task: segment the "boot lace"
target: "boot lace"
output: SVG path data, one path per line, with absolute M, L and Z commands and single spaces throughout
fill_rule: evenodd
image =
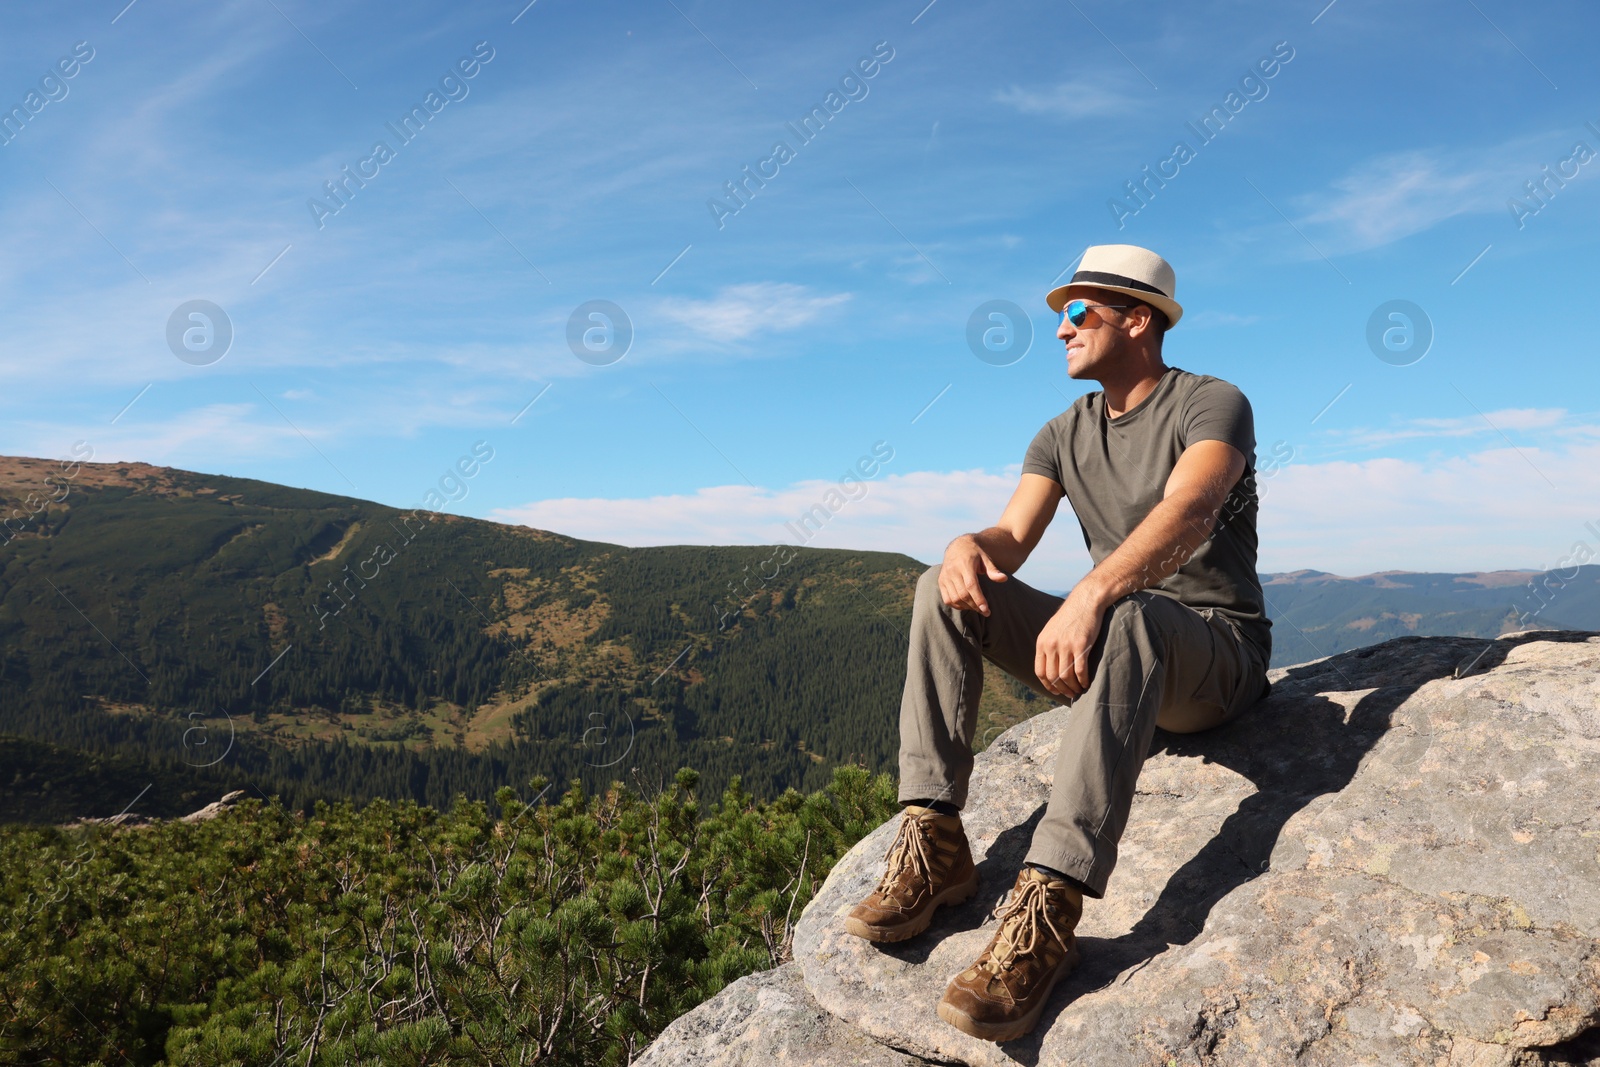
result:
M 1052 920 L 1046 883 L 1029 879 L 1013 890 L 1011 896 L 994 912 L 1001 922 L 992 952 L 985 962 L 989 970 L 996 975 L 1011 968 L 1018 957 L 1030 954 L 1038 948 L 1043 928 L 1047 929 L 1064 947 L 1068 941 Z
M 908 868 L 926 884 L 932 885 L 933 876 L 927 829 L 917 817 L 904 816 L 886 858 L 886 869 L 877 887 L 877 892 L 882 895 L 900 897 L 905 895 L 908 888 L 901 876 Z

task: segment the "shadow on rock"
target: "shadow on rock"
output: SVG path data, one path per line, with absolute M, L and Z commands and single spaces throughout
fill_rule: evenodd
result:
M 1503 662 L 1513 647 L 1533 641 L 1583 642 L 1590 634 L 1556 630 L 1493 640 L 1452 637 L 1416 637 L 1351 651 L 1290 669 L 1273 684 L 1272 694 L 1224 727 L 1198 734 L 1179 735 L 1157 730 L 1150 752 L 1200 758 L 1224 766 L 1250 780 L 1257 789 L 1224 822 L 1215 836 L 1171 876 L 1154 904 L 1129 933 L 1114 939 L 1083 938 L 1083 964 L 1055 993 L 1037 1028 L 1030 1035 L 1002 1047 L 1018 1063 L 1036 1064 L 1043 1038 L 1061 1012 L 1079 997 L 1105 987 L 1128 969 L 1141 967 L 1172 946 L 1187 944 L 1199 934 L 1216 902 L 1268 869 L 1270 856 L 1287 821 L 1319 796 L 1340 791 L 1352 780 L 1363 758 L 1390 728 L 1394 711 L 1423 685 L 1433 680 L 1479 674 Z M 1349 710 L 1318 693 L 1370 690 Z M 1114 875 L 1107 893 L 1118 891 Z

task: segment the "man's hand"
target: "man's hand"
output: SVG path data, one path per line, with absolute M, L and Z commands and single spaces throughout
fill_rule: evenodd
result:
M 962 610 L 976 610 L 986 617 L 992 613 L 979 584 L 979 576 L 986 575 L 992 581 L 1003 582 L 1025 562 L 1052 518 L 1064 491 L 1054 480 L 1037 474 L 1024 473 L 997 525 L 974 534 L 963 534 L 950 543 L 945 553 L 939 579 L 940 594 L 945 605 Z
M 1035 673 L 1047 690 L 1071 702 L 1087 689 L 1091 679 L 1089 657 L 1098 637 L 1105 608 L 1104 597 L 1093 590 L 1087 582 L 1080 582 L 1040 632 L 1036 642 Z
M 991 582 L 1003 582 L 1025 562 L 1054 516 L 1062 495 L 1061 486 L 1039 474 L 1023 474 L 997 525 L 973 534 L 962 534 L 944 550 L 944 566 L 939 567 L 939 595 L 949 607 L 989 615 L 989 604 L 977 579 L 987 573 Z
M 999 569 L 993 560 L 977 543 L 971 535 L 961 535 L 947 547 L 939 577 L 939 587 L 943 602 L 953 608 L 978 611 L 986 617 L 991 613 L 979 585 L 979 574 L 986 574 L 993 581 L 1002 582 L 1008 580 L 1008 575 Z

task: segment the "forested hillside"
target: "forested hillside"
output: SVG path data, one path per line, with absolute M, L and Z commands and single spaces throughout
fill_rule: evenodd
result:
M 73 480 L 26 486 L 39 469 L 17 471 L 5 491 L 13 508 L 30 492 L 62 495 L 5 545 L 0 574 L 0 682 L 5 688 L 0 731 L 89 751 L 126 753 L 149 762 L 153 777 L 206 769 L 303 806 L 315 797 L 408 797 L 446 808 L 458 793 L 485 799 L 499 786 L 541 775 L 560 783 L 576 776 L 595 788 L 638 771 L 644 783 L 663 784 L 680 765 L 696 766 L 717 791 L 737 772 L 759 796 L 820 785 L 845 760 L 882 770 L 891 758 L 911 583 L 921 566 L 903 556 L 789 548 L 623 548 L 421 510 L 414 512 L 255 482 L 147 467 L 82 465 Z
M 0 546 L 0 731 L 17 739 L 0 746 L 0 818 L 36 820 L 115 813 L 136 799 L 145 814 L 178 814 L 235 787 L 306 810 L 315 799 L 409 799 L 447 809 L 459 794 L 482 800 L 536 776 L 601 789 L 616 779 L 659 790 L 681 766 L 695 767 L 715 794 L 737 773 L 756 797 L 821 787 L 839 765 L 892 769 L 910 604 L 921 563 L 901 555 L 788 547 L 630 549 L 419 509 L 411 511 L 270 484 L 133 464 L 65 463 L 0 459 L 0 514 L 10 513 Z M 1030 696 L 993 678 L 985 698 L 986 723 L 1008 723 L 1027 711 Z

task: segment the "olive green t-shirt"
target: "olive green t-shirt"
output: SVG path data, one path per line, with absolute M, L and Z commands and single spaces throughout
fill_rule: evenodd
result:
M 1271 635 L 1256 565 L 1258 547 L 1253 415 L 1249 401 L 1237 387 L 1220 379 L 1169 367 L 1149 396 L 1117 418 L 1107 417 L 1103 392 L 1095 391 L 1077 399 L 1068 410 L 1045 424 L 1027 450 L 1021 471 L 1050 478 L 1062 487 L 1080 523 L 1087 548 L 1096 565 L 1117 549 L 1162 498 L 1167 480 L 1183 450 L 1199 440 L 1218 440 L 1230 444 L 1246 457 L 1246 470 L 1230 491 L 1211 536 L 1175 574 L 1151 588 L 1167 593 L 1196 610 L 1210 607 L 1234 620 L 1243 636 L 1270 659 Z

